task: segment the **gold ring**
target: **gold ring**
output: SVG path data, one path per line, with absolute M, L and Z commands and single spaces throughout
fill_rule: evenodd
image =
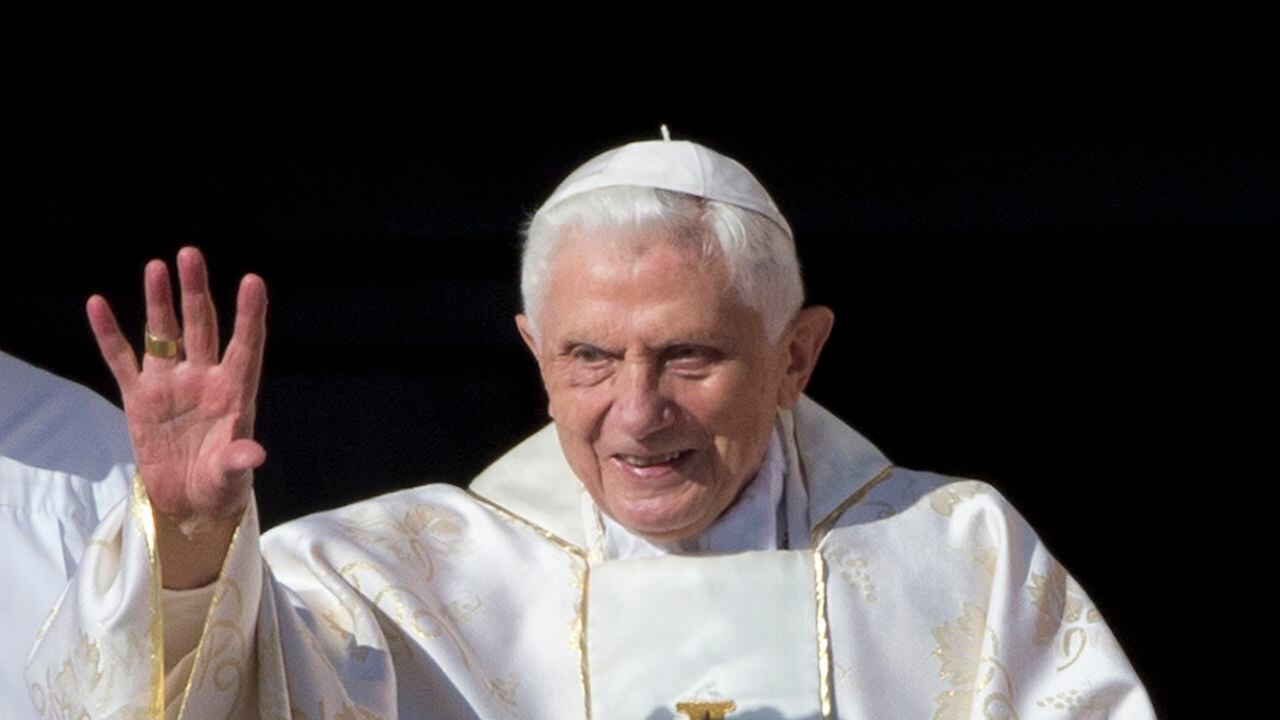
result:
M 145 342 L 145 352 L 151 356 L 163 359 L 171 359 L 177 356 L 181 350 L 181 337 L 170 340 L 161 338 L 153 334 L 149 327 L 144 328 Z

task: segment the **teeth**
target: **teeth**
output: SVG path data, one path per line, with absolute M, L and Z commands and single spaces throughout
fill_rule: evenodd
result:
M 626 462 L 636 467 L 644 467 L 671 462 L 680 456 L 681 452 L 675 452 L 667 454 L 654 456 L 620 455 L 620 457 Z

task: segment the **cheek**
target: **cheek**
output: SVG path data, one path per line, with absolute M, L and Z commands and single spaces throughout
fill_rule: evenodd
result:
M 776 388 L 769 384 L 770 379 L 762 374 L 752 374 L 743 372 L 718 387 L 714 395 L 704 399 L 702 419 L 715 437 L 718 454 L 727 466 L 726 471 L 738 474 L 750 469 L 745 467 L 759 461 L 775 422 L 777 410 Z
M 608 406 L 607 401 L 596 388 L 586 388 L 562 387 L 550 391 L 549 409 L 551 415 L 557 426 L 566 449 L 571 445 L 579 449 L 592 444 L 599 438 L 601 421 Z

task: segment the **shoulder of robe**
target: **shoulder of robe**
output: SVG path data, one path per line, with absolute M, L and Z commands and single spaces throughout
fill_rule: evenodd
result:
M 1035 532 L 1020 513 L 997 488 L 983 481 L 931 472 L 894 467 L 892 472 L 842 515 L 832 531 L 838 533 L 861 527 L 871 531 L 876 523 L 901 521 L 918 530 L 946 535 L 951 545 L 973 544 L 1006 547 L 1014 540 L 1036 539 Z
M 85 532 L 91 531 L 108 508 L 127 496 L 133 471 L 133 453 L 123 412 L 90 389 L 0 352 L 0 456 L 8 467 L 1 469 L 0 498 L 5 505 L 51 512 L 83 526 Z
M 326 555 L 365 556 L 391 564 L 432 556 L 438 557 L 486 550 L 504 552 L 511 545 L 529 541 L 533 535 L 529 529 L 502 516 L 467 492 L 452 485 L 440 483 L 396 491 L 339 508 L 310 515 L 283 524 L 265 533 L 262 538 L 263 553 L 272 564 L 288 556 L 314 556 L 322 552 Z
M 791 415 L 790 424 L 794 428 L 796 452 L 810 492 L 810 516 L 820 535 L 825 527 L 838 534 L 854 534 L 866 539 L 898 537 L 910 527 L 910 542 L 927 543 L 929 533 L 945 533 L 953 544 L 962 543 L 966 537 L 985 545 L 997 543 L 1011 532 L 1020 537 L 1035 536 L 1024 519 L 996 488 L 982 481 L 896 466 L 865 437 L 807 396 L 803 396 Z
M 98 467 L 89 461 L 99 459 L 120 463 L 132 462 L 132 450 L 124 415 L 120 409 L 90 389 L 0 352 L 0 453 L 31 465 L 69 472 L 91 480 L 99 475 Z M 73 465 L 69 467 L 50 467 L 49 462 Z

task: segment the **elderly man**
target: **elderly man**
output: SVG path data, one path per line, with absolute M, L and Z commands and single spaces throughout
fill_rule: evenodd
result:
M 708 718 L 1152 716 L 1145 692 L 1093 605 L 1016 512 L 988 485 L 893 467 L 871 444 L 802 394 L 834 321 L 827 308 L 805 307 L 790 228 L 760 183 L 740 164 L 694 143 L 638 142 L 601 155 L 572 173 L 535 215 L 528 230 L 522 277 L 525 311 L 516 324 L 539 365 L 553 422 L 495 462 L 464 491 L 446 485 L 410 489 L 288 524 L 259 539 L 250 477 L 266 453 L 251 437 L 264 334 L 265 284 L 254 275 L 241 283 L 234 333 L 221 359 L 202 257 L 190 247 L 177 256 L 183 321 L 179 327 L 165 266 L 157 260 L 146 269 L 148 340 L 141 370 L 103 298 L 90 299 L 88 312 L 104 356 L 120 384 L 140 467 L 132 500 L 109 518 L 34 651 L 27 675 L 36 709 L 46 716 L 557 718 Z

